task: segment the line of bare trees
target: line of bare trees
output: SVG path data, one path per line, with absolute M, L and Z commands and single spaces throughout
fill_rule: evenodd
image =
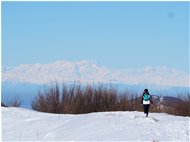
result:
M 134 94 L 130 94 L 127 92 L 120 92 L 110 85 L 105 85 L 101 84 L 97 85 L 89 85 L 83 86 L 82 87 L 80 83 L 75 83 L 75 84 L 68 86 L 65 84 L 63 84 L 61 92 L 59 86 L 56 84 L 43 90 L 39 92 L 39 94 L 32 103 L 32 108 L 35 110 L 44 112 L 57 113 L 66 113 L 77 114 L 93 112 L 110 111 L 131 111 L 136 110 L 136 108 Z
M 57 83 L 50 87 L 44 88 L 32 102 L 32 109 L 39 111 L 53 113 L 61 113 L 78 114 L 94 112 L 111 111 L 143 111 L 141 101 L 141 97 L 136 93 L 131 93 L 128 91 L 119 91 L 115 88 L 110 85 L 103 85 L 105 84 L 94 85 L 90 84 L 83 87 L 80 83 L 76 83 L 69 86 L 63 83 L 61 90 Z M 176 115 L 186 116 L 190 116 L 189 109 L 190 111 L 190 96 L 188 93 L 187 96 L 182 99 L 174 105 L 169 105 L 164 108 L 160 108 L 156 105 L 152 105 L 150 111 L 153 112 L 163 112 Z
M 78 114 L 94 112 L 111 111 L 144 111 L 141 103 L 141 95 L 136 94 L 129 91 L 119 91 L 114 87 L 110 85 L 101 84 L 97 85 L 90 84 L 85 86 L 79 83 L 75 83 L 71 85 L 62 84 L 62 88 L 56 83 L 51 86 L 42 88 L 43 90 L 39 91 L 38 95 L 32 102 L 32 109 L 39 111 L 51 113 L 61 113 Z M 150 108 L 150 112 L 161 112 L 175 115 L 184 116 L 190 116 L 190 96 L 189 92 L 187 93 L 180 93 L 175 101 L 166 101 L 161 103 L 157 103 L 157 100 L 153 100 L 154 104 Z M 7 104 L 1 102 L 1 106 L 6 107 L 21 107 L 22 101 L 17 97 L 13 98 L 15 99 L 10 100 Z

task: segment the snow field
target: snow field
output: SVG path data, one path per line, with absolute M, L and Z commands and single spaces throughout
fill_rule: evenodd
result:
M 151 141 L 155 140 L 160 142 L 161 141 L 189 141 L 189 131 L 190 117 L 186 117 L 174 116 L 162 113 L 150 113 L 147 119 L 143 113 L 144 112 L 103 112 L 84 114 L 75 115 L 67 114 L 53 114 L 37 112 L 31 110 L 20 108 L 2 108 L 2 141 L 68 141 Z

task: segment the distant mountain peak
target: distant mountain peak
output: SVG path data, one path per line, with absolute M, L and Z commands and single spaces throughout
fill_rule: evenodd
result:
M 139 69 L 129 69 L 123 70 L 115 69 L 115 70 L 107 68 L 97 64 L 95 61 L 89 61 L 85 60 L 73 62 L 74 61 L 65 61 L 60 60 L 55 62 L 47 64 L 39 64 L 41 63 L 33 64 L 22 64 L 15 67 L 8 68 L 4 67 L 2 69 L 2 82 L 19 82 L 26 83 L 41 84 L 45 84 L 55 80 L 59 82 L 70 82 L 79 81 L 82 83 L 116 83 L 121 84 L 138 85 L 138 84 L 163 86 L 168 87 L 176 87 L 174 86 L 183 87 L 189 87 L 189 76 L 186 72 L 173 68 L 169 68 L 165 66 L 151 67 L 151 66 Z

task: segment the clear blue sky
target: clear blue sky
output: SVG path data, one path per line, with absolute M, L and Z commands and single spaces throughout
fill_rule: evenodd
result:
M 92 60 L 101 65 L 111 68 L 123 69 L 128 68 L 137 68 L 147 66 L 155 66 L 164 65 L 170 67 L 174 67 L 188 72 L 189 66 L 189 2 L 2 2 L 2 66 L 15 66 L 20 64 L 45 63 L 49 63 L 58 60 L 68 60 L 72 61 L 83 60 Z

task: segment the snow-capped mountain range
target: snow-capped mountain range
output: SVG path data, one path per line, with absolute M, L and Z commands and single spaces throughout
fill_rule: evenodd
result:
M 2 67 L 2 82 L 15 82 L 22 83 L 41 84 L 45 84 L 53 81 L 62 82 L 74 82 L 78 81 L 82 83 L 113 83 L 120 84 L 137 85 L 141 84 L 142 85 L 147 85 L 145 84 L 167 87 L 172 87 L 176 86 L 181 87 L 189 87 L 189 76 L 186 72 L 173 68 L 169 68 L 164 66 L 154 67 L 147 67 L 139 69 L 128 69 L 124 70 L 114 69 L 110 69 L 97 64 L 93 61 L 78 61 L 74 62 L 68 61 L 55 61 L 57 62 L 46 64 L 22 64 L 18 66 L 14 67 Z

